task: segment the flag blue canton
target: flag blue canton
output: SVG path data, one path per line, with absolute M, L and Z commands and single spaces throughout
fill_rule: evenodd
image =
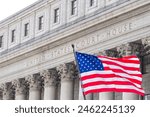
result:
M 80 73 L 89 72 L 90 71 L 97 70 L 101 71 L 105 69 L 104 68 L 101 60 L 97 58 L 97 56 L 86 54 L 81 53 L 77 52 L 76 53 L 77 60 L 79 67 Z

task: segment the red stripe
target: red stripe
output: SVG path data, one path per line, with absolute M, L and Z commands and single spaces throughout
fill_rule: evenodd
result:
M 134 84 L 130 82 L 124 81 L 96 81 L 98 82 L 94 82 L 83 84 L 82 87 L 84 88 L 97 85 L 103 85 L 101 84 L 106 85 L 112 85 L 110 84 L 117 85 L 131 85 L 137 87 L 138 88 L 140 87 L 138 87 Z
M 125 60 L 130 60 L 134 58 L 138 59 L 138 60 L 135 61 L 139 61 L 139 60 L 137 56 L 126 56 L 122 58 L 118 58 L 105 56 L 96 56 L 99 58 L 106 58 L 112 60 L 120 61 Z
M 129 78 L 126 78 L 129 80 L 134 83 L 141 85 L 143 83 L 141 81 Z
M 127 70 L 140 71 L 140 68 L 136 68 L 136 67 L 127 67 L 127 66 L 119 65 L 119 64 L 113 62 L 110 62 L 110 61 L 102 61 L 102 62 L 104 64 L 104 63 L 107 64 L 108 66 L 106 66 L 106 67 L 109 67 L 109 65 L 115 65 Z M 105 66 L 104 67 L 105 67 Z
M 91 75 L 83 76 L 82 75 L 81 80 L 85 80 L 95 78 L 97 77 L 102 78 L 107 78 L 116 77 L 116 75 L 114 74 L 93 74 Z
M 136 93 L 136 94 L 144 96 L 144 93 L 140 92 L 136 90 L 128 89 L 120 89 L 110 88 L 112 89 L 108 88 L 110 89 L 106 88 L 103 88 L 99 89 L 91 90 L 84 92 L 84 95 L 86 95 L 90 93 L 94 93 L 105 92 L 125 92 Z
M 89 75 L 82 77 L 81 78 L 82 81 L 95 78 L 110 78 L 114 77 L 123 78 L 124 79 L 125 78 L 131 81 L 132 82 L 139 84 L 141 84 L 141 81 L 135 79 L 124 77 L 119 76 L 112 74 L 102 74 L 104 75 L 100 74 L 91 74 L 93 75 Z
M 111 62 L 117 62 L 126 63 L 139 64 L 140 64 L 140 61 L 138 60 L 129 60 L 121 59 L 123 60 L 118 60 L 110 59 L 114 61 Z M 101 60 L 104 61 L 108 61 L 106 60 Z M 100 57 L 99 59 L 101 59 Z M 107 59 L 108 59 L 108 58 L 107 57 Z
M 124 73 L 128 74 L 132 76 L 135 76 L 142 77 L 142 74 L 141 73 L 137 74 L 132 74 L 124 71 L 120 69 L 112 69 L 113 72 L 116 73 L 114 72 L 119 73 Z
M 130 59 L 137 58 L 136 56 L 129 56 L 121 58 L 115 58 L 102 56 L 98 56 L 98 58 L 102 61 L 103 65 L 104 63 L 108 65 L 106 66 L 104 66 L 104 70 L 106 73 L 111 70 L 113 72 L 110 74 L 94 74 L 88 75 L 81 77 L 82 82 L 83 81 L 89 79 L 98 78 L 102 78 L 106 79 L 114 77 L 122 79 L 125 79 L 129 81 L 98 81 L 87 83 L 83 85 L 82 84 L 83 89 L 87 87 L 90 87 L 98 85 L 106 85 L 106 88 L 100 88 L 93 90 L 89 90 L 83 93 L 85 94 L 85 95 L 89 93 L 106 92 L 128 92 L 135 93 L 141 95 L 145 95 L 142 92 L 138 91 L 135 89 L 127 89 L 111 88 L 107 88 L 107 85 L 117 85 L 121 86 L 122 85 L 126 85 L 126 87 L 131 86 L 135 87 L 136 88 L 141 89 L 143 88 L 138 88 L 135 84 L 141 85 L 142 83 L 141 81 L 142 75 L 141 73 L 136 74 L 129 72 L 132 71 L 138 71 L 140 72 L 140 68 L 134 67 L 134 65 L 132 66 L 124 66 L 127 64 L 135 64 L 136 66 L 139 65 L 140 67 L 140 63 L 139 59 L 137 60 L 132 60 Z M 115 65 L 121 67 L 121 69 L 111 68 L 110 69 L 109 65 Z M 124 77 L 125 76 L 120 76 L 119 73 L 123 73 L 128 75 L 131 76 L 130 78 Z M 132 79 L 132 76 L 134 76 L 138 77 L 137 79 Z M 101 60 L 101 58 L 105 58 L 110 59 L 108 60 Z M 121 65 L 116 62 L 120 62 L 124 64 Z M 129 70 L 128 72 L 122 70 L 120 69 Z M 114 60 L 112 61 L 108 61 L 110 60 Z M 117 75 L 115 74 L 116 72 L 117 74 Z M 100 70 L 99 73 L 101 72 Z M 139 80 L 138 79 L 139 77 Z

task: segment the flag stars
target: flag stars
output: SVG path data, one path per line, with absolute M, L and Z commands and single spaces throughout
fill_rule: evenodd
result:
M 94 70 L 103 70 L 104 69 L 103 66 L 102 62 L 95 56 L 86 54 L 84 54 L 76 52 L 77 60 L 80 70 L 81 73 L 86 72 L 88 72 Z

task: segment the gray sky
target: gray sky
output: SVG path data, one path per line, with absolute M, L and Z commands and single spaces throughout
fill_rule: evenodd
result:
M 0 21 L 13 14 L 20 10 L 33 3 L 39 0 L 0 0 Z

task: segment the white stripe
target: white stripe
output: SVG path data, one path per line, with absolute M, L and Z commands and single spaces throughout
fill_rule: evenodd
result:
M 141 77 L 129 75 L 125 73 L 115 73 L 112 71 L 111 70 L 99 71 L 94 70 L 94 71 L 87 72 L 81 73 L 81 77 L 82 77 L 95 74 L 100 74 L 98 75 L 104 74 L 102 75 L 106 74 L 110 74 L 108 75 L 113 74 L 114 74 L 119 76 L 123 78 L 126 77 L 127 78 L 134 79 L 140 81 L 142 81 L 142 78 Z
M 132 89 L 138 91 L 142 93 L 143 93 L 145 92 L 141 89 L 134 87 L 136 86 L 126 85 L 95 85 L 97 86 L 92 86 L 84 88 L 84 92 L 92 90 L 100 89 L 105 88 L 109 88 L 107 89 L 111 88 L 122 89 Z
M 97 70 L 93 70 L 93 71 L 81 73 L 81 77 L 88 76 L 86 75 L 99 74 L 115 74 L 110 70 L 99 71 Z
M 114 77 L 112 78 L 95 78 L 84 80 L 82 80 L 82 84 L 84 85 L 84 84 L 96 82 L 101 81 L 109 82 L 116 81 L 121 81 L 125 82 L 125 81 L 129 82 L 133 84 L 139 88 L 141 88 L 141 85 L 140 85 L 136 83 L 134 83 L 128 80 L 129 79 L 122 78 Z
M 137 71 L 130 70 L 126 70 L 121 67 L 114 65 L 109 65 L 108 64 L 109 68 L 114 69 L 118 69 L 130 74 L 141 74 L 141 72 Z
M 125 73 L 113 73 L 119 76 L 124 78 L 124 77 L 137 80 L 140 81 L 142 81 L 142 78 L 137 76 L 129 75 Z
M 135 60 L 139 61 L 140 60 L 136 57 L 137 58 L 129 58 L 129 60 Z
M 103 58 L 99 57 L 100 60 L 104 61 L 108 61 L 116 63 L 122 66 L 130 67 L 134 68 L 132 67 L 139 68 L 140 65 L 139 64 L 131 63 L 126 63 L 118 61 L 105 58 Z

